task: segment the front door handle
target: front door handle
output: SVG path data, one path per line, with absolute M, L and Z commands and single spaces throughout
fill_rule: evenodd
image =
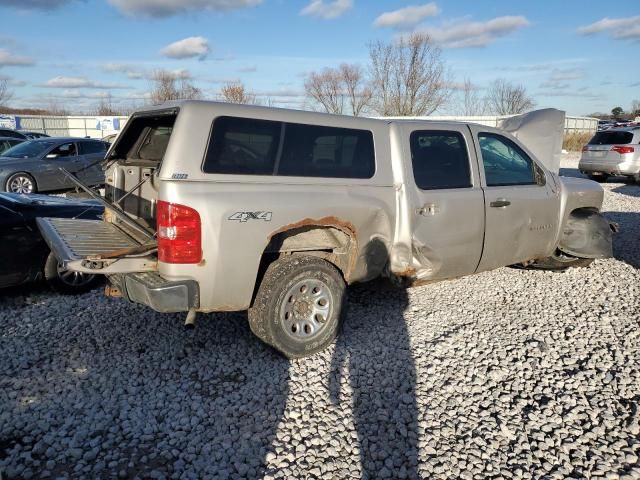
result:
M 506 207 L 512 204 L 509 200 L 502 198 L 498 198 L 498 199 L 490 203 L 490 206 L 496 208 Z

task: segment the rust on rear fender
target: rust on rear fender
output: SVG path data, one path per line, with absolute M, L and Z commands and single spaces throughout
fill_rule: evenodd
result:
M 345 233 L 349 238 L 351 243 L 349 246 L 349 260 L 347 268 L 343 272 L 346 282 L 350 283 L 351 277 L 355 269 L 357 260 L 358 242 L 356 228 L 352 223 L 334 216 L 329 216 L 316 219 L 308 218 L 283 226 L 269 234 L 267 245 L 271 242 L 272 238 L 279 234 L 306 227 L 333 227 Z

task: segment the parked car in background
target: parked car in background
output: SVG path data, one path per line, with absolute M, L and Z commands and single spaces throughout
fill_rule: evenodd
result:
M 8 150 L 0 156 L 0 191 L 19 193 L 30 193 L 63 190 L 75 187 L 70 179 L 61 172 L 59 168 L 63 168 L 72 173 L 76 173 L 78 178 L 84 183 L 92 185 L 104 185 L 104 172 L 100 163 L 108 148 L 109 144 L 99 140 L 72 138 L 44 138 L 27 141 Z
M 24 134 L 20 132 L 11 129 L 1 128 L 0 129 L 0 137 L 5 137 L 22 139 L 23 140 L 28 140 L 28 137 Z
M 474 274 L 509 265 L 562 270 L 612 256 L 612 232 L 608 220 L 599 213 L 605 193 L 600 185 L 584 179 L 564 178 L 546 168 L 516 137 L 496 128 L 458 122 L 371 119 L 223 103 L 186 101 L 150 107 L 133 115 L 109 151 L 105 202 L 109 205 L 103 221 L 38 219 L 37 223 L 47 243 L 65 267 L 80 272 L 106 275 L 112 287 L 106 293 L 141 303 L 161 312 L 187 312 L 186 325 L 192 325 L 197 312 L 248 310 L 249 326 L 256 336 L 292 359 L 323 350 L 338 334 L 346 285 L 388 275 L 402 284 L 419 284 Z
M 70 271 L 59 267 L 58 262 L 47 246 L 36 225 L 36 217 L 99 219 L 104 209 L 96 200 L 72 200 L 53 196 L 0 193 L 0 251 L 2 255 L 0 263 L 0 288 L 19 285 L 43 279 L 58 291 L 65 293 L 78 293 L 92 288 L 99 280 L 98 276 Z
M 579 170 L 594 180 L 600 182 L 605 182 L 609 176 L 628 176 L 640 184 L 640 127 L 631 127 L 627 128 L 615 128 L 597 132 L 588 144 L 584 146 L 579 164 Z
M 102 138 L 102 141 L 106 142 L 110 144 L 114 142 L 117 137 L 117 134 L 110 134 L 112 135 L 108 135 Z
M 27 131 L 22 131 L 23 134 L 30 139 L 45 138 L 50 138 L 50 135 L 48 135 L 44 133 Z
M 0 156 L 6 151 L 15 146 L 19 144 L 24 142 L 26 140 L 10 137 L 0 137 Z

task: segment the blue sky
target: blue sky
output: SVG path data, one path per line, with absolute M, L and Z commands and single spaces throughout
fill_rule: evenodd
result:
M 263 101 L 279 106 L 302 106 L 304 74 L 343 62 L 367 65 L 369 41 L 391 41 L 406 32 L 425 31 L 443 48 L 443 55 L 457 83 L 469 78 L 480 90 L 499 77 L 525 85 L 540 107 L 557 107 L 576 115 L 608 110 L 619 105 L 628 110 L 633 99 L 640 99 L 640 3 L 636 0 L 618 0 L 614 3 L 570 0 L 507 1 L 503 0 L 445 0 L 430 2 L 395 0 L 47 0 L 0 0 L 3 28 L 0 37 L 0 77 L 7 78 L 14 95 L 12 107 L 46 107 L 53 104 L 72 110 L 89 112 L 103 95 L 111 95 L 115 103 L 126 106 L 143 104 L 151 83 L 148 76 L 156 69 L 166 69 L 191 78 L 207 97 L 215 98 L 223 82 L 240 80 Z M 453 105 L 441 113 L 456 113 Z

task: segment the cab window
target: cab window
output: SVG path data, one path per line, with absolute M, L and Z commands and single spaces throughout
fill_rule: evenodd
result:
M 484 168 L 487 186 L 530 185 L 540 183 L 539 178 L 541 174 L 533 161 L 522 149 L 509 139 L 500 135 L 491 133 L 479 133 L 479 142 Z
M 423 190 L 458 188 L 467 188 L 472 186 L 468 153 L 464 138 L 461 133 L 453 131 L 413 131 L 410 140 L 412 163 L 414 178 L 417 186 Z

